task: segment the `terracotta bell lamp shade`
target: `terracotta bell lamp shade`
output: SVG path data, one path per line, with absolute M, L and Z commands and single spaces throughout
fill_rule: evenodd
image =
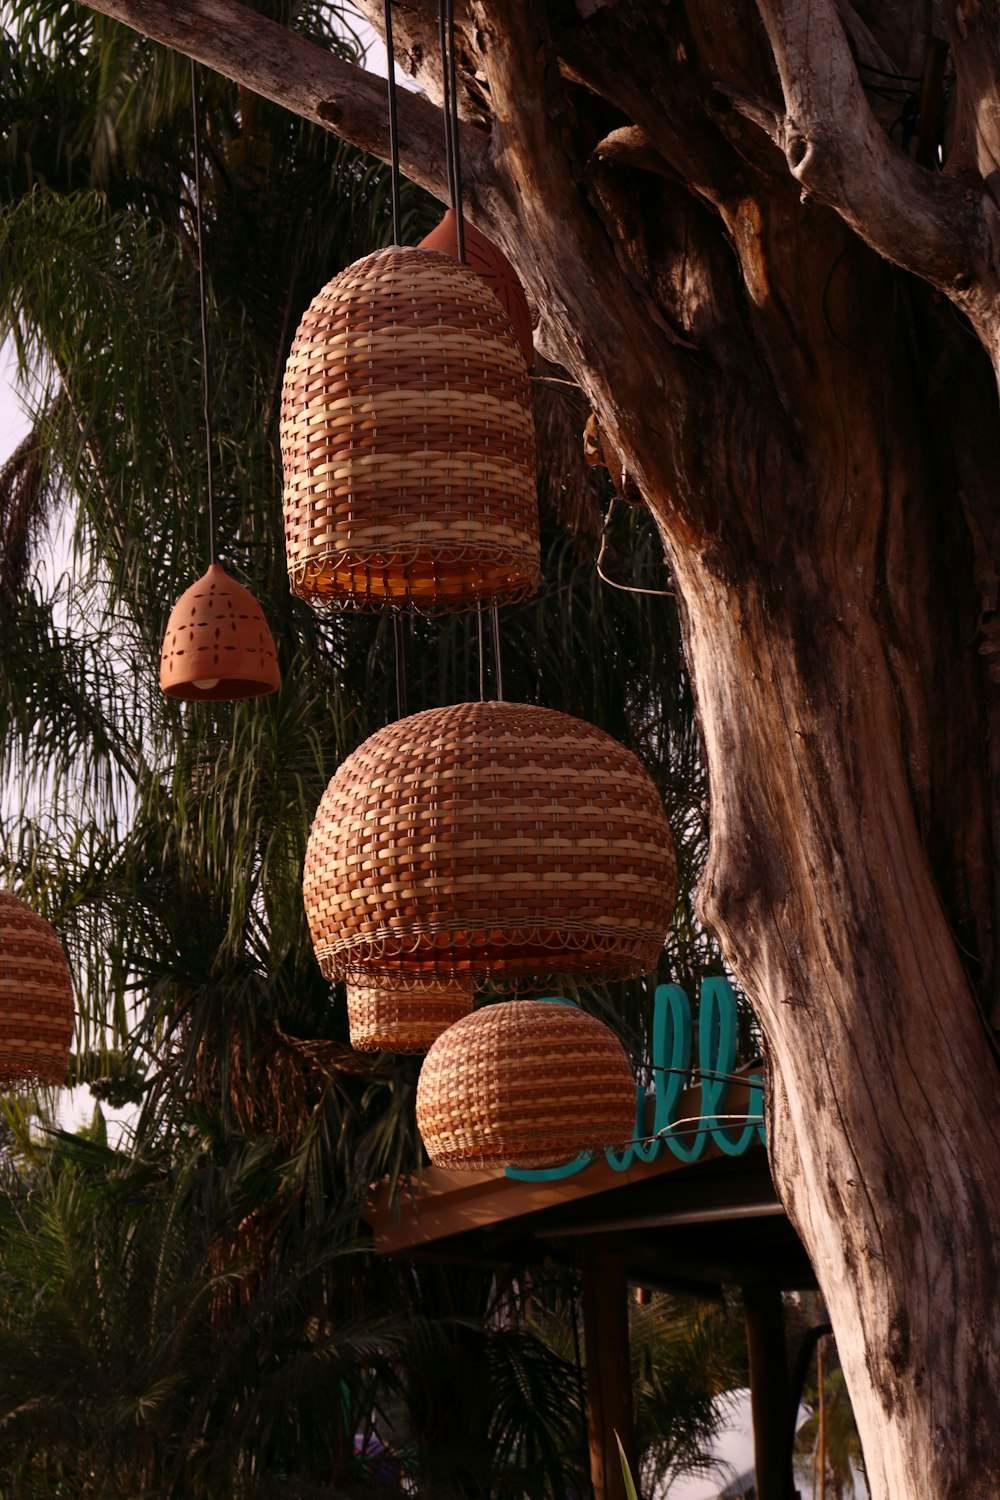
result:
M 484 1006 L 451 1027 L 432 1046 L 420 1071 L 416 1099 L 416 1119 L 428 1156 L 436 1166 L 476 1169 L 511 1166 L 534 1169 L 560 1165 L 586 1152 L 621 1146 L 633 1136 L 636 1106 L 634 1079 L 621 1043 L 608 1027 L 570 1002 L 554 1000 L 520 1000 Z
M 74 1027 L 74 1003 L 71 977 L 62 945 L 52 926 L 16 896 L 0 890 L 0 1088 L 22 1085 L 58 1086 L 65 1083 Z
M 346 992 L 351 1046 L 358 1051 L 379 1051 L 403 1053 L 423 1053 L 450 1026 L 473 1010 L 473 983 L 468 976 L 455 978 L 432 976 L 424 981 L 402 982 L 395 974 L 375 972 L 347 983 Z
M 485 281 L 507 312 L 515 336 L 530 367 L 534 357 L 531 314 L 517 273 L 502 251 L 468 221 L 463 221 L 465 263 Z M 458 260 L 457 218 L 454 210 L 449 208 L 441 221 L 420 243 L 420 248 L 434 249 Z
M 223 701 L 259 696 L 275 691 L 280 685 L 280 673 L 273 639 L 260 605 L 246 588 L 228 576 L 220 564 L 213 563 L 204 576 L 181 596 L 170 615 L 161 656 L 160 685 L 165 695 L 184 700 Z
M 430 613 L 520 598 L 537 589 L 540 569 L 533 418 L 525 364 L 506 313 L 479 275 L 438 251 L 393 247 L 367 256 L 340 273 L 312 300 L 295 335 L 284 378 L 281 415 L 286 553 L 291 591 L 318 607 L 411 608 Z
M 392 971 L 416 981 L 431 975 L 469 975 L 475 980 L 561 974 L 639 975 L 654 968 L 673 912 L 677 867 L 670 831 L 657 790 L 635 756 L 606 733 L 569 715 L 529 705 L 485 701 L 432 709 L 391 724 L 369 738 L 344 761 L 326 788 L 311 829 L 304 869 L 304 899 L 317 959 L 328 978 L 350 978 L 354 972 Z

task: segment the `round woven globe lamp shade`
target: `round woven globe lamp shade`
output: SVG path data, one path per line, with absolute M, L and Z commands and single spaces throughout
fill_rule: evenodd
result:
M 52 926 L 16 896 L 0 890 L 0 1087 L 65 1084 L 74 1027 L 74 1003 L 71 977 L 62 945 Z
M 603 1023 L 570 1004 L 544 1000 L 520 1000 L 485 1006 L 454 1025 L 433 1044 L 420 1071 L 416 1099 L 416 1119 L 428 1155 L 435 1166 L 476 1169 L 511 1166 L 534 1169 L 560 1165 L 586 1152 L 621 1146 L 633 1136 L 636 1108 L 634 1079 L 621 1043 Z
M 538 588 L 540 562 L 533 418 L 525 363 L 506 312 L 477 273 L 438 251 L 395 247 L 373 253 L 345 269 L 313 299 L 296 333 L 284 376 L 280 427 L 284 474 L 284 524 L 290 588 L 316 607 L 407 608 L 430 613 L 522 598 Z
M 534 356 L 531 314 L 522 286 L 515 270 L 502 251 L 468 221 L 463 221 L 464 263 L 485 281 L 508 314 L 514 334 L 530 368 Z M 449 207 L 441 221 L 420 243 L 420 248 L 437 250 L 457 260 L 459 256 L 456 213 Z
M 432 974 L 469 975 L 474 979 L 590 975 L 631 977 L 654 969 L 674 910 L 677 859 L 657 789 L 634 755 L 606 733 L 569 715 L 529 705 L 485 701 L 432 709 L 391 724 L 369 738 L 343 762 L 326 789 L 312 825 L 304 868 L 304 900 L 317 959 L 328 978 L 351 978 L 353 973 L 391 970 L 415 980 Z
M 280 685 L 280 673 L 273 639 L 261 607 L 248 590 L 227 574 L 220 564 L 214 563 L 200 580 L 185 591 L 172 610 L 165 635 L 160 664 L 160 687 L 166 695 L 183 700 L 222 701 L 259 696 L 275 691 Z
M 433 976 L 426 980 L 410 983 L 389 972 L 351 981 L 347 985 L 347 1007 L 351 1046 L 358 1051 L 380 1051 L 402 1053 L 424 1053 L 443 1032 L 473 1010 L 473 984 L 469 976 L 453 978 Z

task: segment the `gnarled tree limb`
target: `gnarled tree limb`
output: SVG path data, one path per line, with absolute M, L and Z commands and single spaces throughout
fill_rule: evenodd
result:
M 340 59 L 235 0 L 83 0 L 92 9 L 116 19 L 338 135 L 359 148 L 387 160 L 390 154 L 384 81 Z M 441 199 L 447 198 L 444 128 L 440 111 L 424 97 L 400 90 L 399 105 L 401 165 L 407 176 Z M 463 160 L 472 175 L 481 176 L 488 170 L 489 141 L 483 133 L 465 125 L 460 129 Z
M 996 301 L 995 209 L 980 192 L 970 192 L 949 177 L 919 167 L 890 141 L 868 105 L 834 0 L 813 0 L 806 6 L 795 0 L 758 0 L 758 9 L 770 39 L 781 80 L 787 112 L 775 131 L 792 173 L 806 191 L 835 208 L 861 237 L 883 256 L 941 288 L 978 323 L 987 300 Z M 973 283 L 978 287 L 975 299 L 968 292 Z

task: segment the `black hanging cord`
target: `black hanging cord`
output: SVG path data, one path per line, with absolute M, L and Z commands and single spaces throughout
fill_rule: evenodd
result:
M 387 55 L 387 74 L 392 206 L 393 232 L 393 243 L 398 246 L 402 244 L 399 158 L 397 112 L 397 104 L 392 23 L 391 0 L 385 0 L 384 8 L 385 43 Z
M 446 108 L 448 155 L 452 194 L 452 204 L 456 218 L 456 237 L 459 262 L 465 263 L 464 223 L 462 198 L 456 51 L 455 40 L 454 0 L 441 0 L 441 21 L 444 38 L 442 45 L 442 73 L 447 76 L 446 93 Z
M 393 628 L 395 655 L 395 674 L 397 709 L 397 717 L 401 719 L 407 715 L 406 660 L 405 638 L 403 634 L 401 617 L 398 612 L 393 612 Z
M 199 279 L 199 301 L 203 362 L 204 414 L 206 445 L 207 501 L 209 532 L 209 558 L 212 565 L 216 563 L 215 540 L 213 447 L 211 416 L 211 377 L 207 320 L 207 301 L 203 242 L 200 115 L 198 104 L 197 71 L 195 60 L 191 59 L 190 67 L 194 150 L 194 198 L 196 239 Z

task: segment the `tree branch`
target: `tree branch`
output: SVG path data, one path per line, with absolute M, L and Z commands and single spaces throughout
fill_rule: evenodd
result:
M 338 58 L 236 0 L 82 0 L 91 9 L 114 18 L 328 130 L 361 149 L 388 161 L 389 145 L 385 82 Z M 423 97 L 401 89 L 398 101 L 401 166 L 406 175 L 443 201 L 448 197 L 443 123 L 440 111 Z M 483 133 L 469 126 L 461 126 L 461 152 L 470 174 L 480 177 L 488 166 L 489 141 Z
M 953 179 L 923 169 L 894 147 L 875 119 L 865 97 L 834 0 L 756 0 L 779 71 L 787 111 L 775 134 L 796 179 L 809 194 L 832 206 L 875 251 L 934 284 L 963 306 L 970 286 L 993 292 L 998 272 L 993 257 L 993 233 L 982 194 L 971 194 Z

